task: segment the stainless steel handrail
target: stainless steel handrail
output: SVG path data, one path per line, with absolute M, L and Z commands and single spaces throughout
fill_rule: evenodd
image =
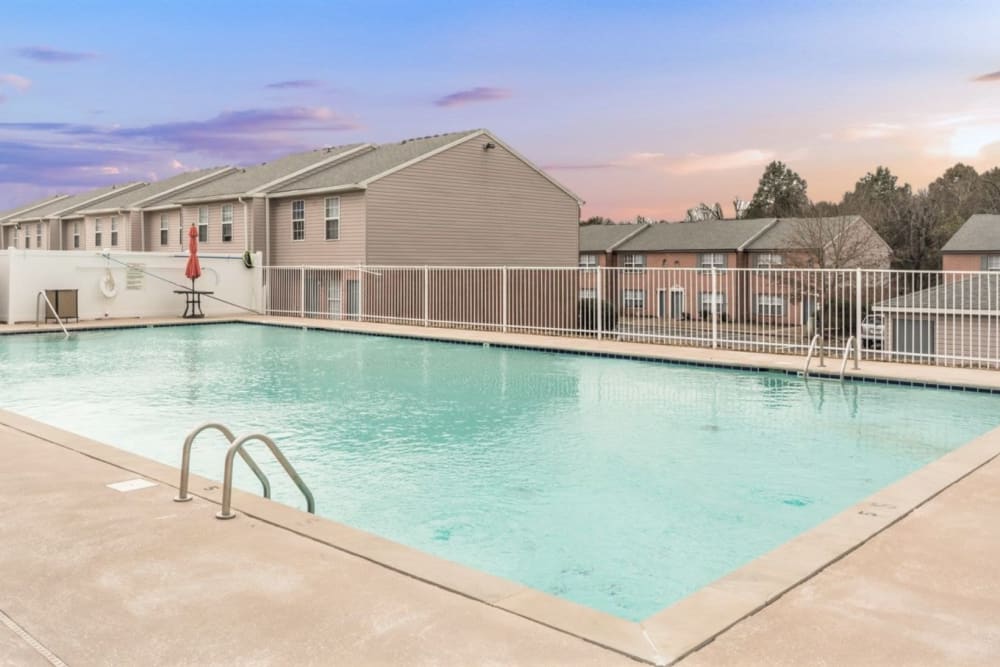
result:
M 174 502 L 186 502 L 192 499 L 188 492 L 190 469 L 190 461 L 191 451 L 195 438 L 202 432 L 210 429 L 219 431 L 226 437 L 229 443 L 233 443 L 235 439 L 234 435 L 224 424 L 208 422 L 201 425 L 192 430 L 185 439 L 182 456 L 181 473 L 178 496 L 174 498 Z M 270 498 L 271 491 L 268 478 L 248 453 L 240 449 L 241 457 L 262 484 L 263 497 Z
M 848 356 L 853 346 L 856 352 L 857 344 L 856 338 L 852 335 L 845 345 L 843 357 L 840 372 L 840 380 L 844 379 Z M 858 363 L 855 355 L 854 362 L 854 370 L 858 370 Z
M 223 487 L 223 498 L 221 511 L 216 514 L 217 519 L 231 519 L 237 515 L 231 511 L 231 502 L 233 478 L 233 464 L 236 453 L 242 453 L 246 443 L 255 440 L 263 442 L 269 449 L 274 457 L 278 461 L 306 499 L 308 512 L 315 515 L 315 502 L 312 494 L 308 487 L 288 461 L 274 441 L 266 435 L 260 434 L 248 434 L 240 437 L 233 442 L 226 454 Z
M 40 323 L 40 319 L 38 314 L 42 299 L 46 303 L 50 311 L 57 321 L 67 339 L 69 338 L 69 334 L 64 324 L 53 305 L 43 290 L 40 290 L 36 297 L 36 327 L 38 327 Z
M 808 378 L 809 366 L 818 343 L 820 345 L 821 338 L 820 334 L 815 334 L 808 349 L 807 356 L 803 373 L 804 377 Z

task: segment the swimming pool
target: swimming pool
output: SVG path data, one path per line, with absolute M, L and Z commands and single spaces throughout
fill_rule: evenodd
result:
M 634 621 L 648 616 L 994 426 L 1000 397 L 985 394 L 870 384 L 812 381 L 781 375 L 240 324 L 209 325 L 79 333 L 68 341 L 48 336 L 0 336 L 1 406 L 175 466 L 185 434 L 200 421 L 221 420 L 239 432 L 262 431 L 274 437 L 315 493 L 320 514 L 422 550 Z M 221 478 L 221 450 L 204 446 L 195 450 L 193 470 L 208 477 Z M 297 490 L 262 456 L 258 457 L 273 479 L 276 500 L 299 505 Z M 256 493 L 255 479 L 244 473 L 236 482 Z

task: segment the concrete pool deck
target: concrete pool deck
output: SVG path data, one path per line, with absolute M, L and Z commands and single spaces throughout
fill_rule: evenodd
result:
M 988 527 L 1000 504 L 1000 430 L 976 439 L 775 550 L 640 623 L 630 623 L 244 493 L 233 494 L 238 521 L 215 521 L 218 483 L 198 478 L 191 483 L 198 500 L 185 506 L 171 503 L 178 470 L 13 414 L 0 412 L 0 443 L 9 466 L 0 467 L 0 539 L 14 551 L 0 554 L 0 572 L 14 574 L 0 582 L 0 611 L 70 664 L 89 663 L 124 650 L 137 658 L 176 650 L 165 637 L 182 636 L 203 653 L 163 657 L 162 662 L 281 664 L 292 660 L 281 653 L 255 653 L 235 640 L 246 626 L 269 647 L 303 642 L 314 647 L 294 662 L 315 662 L 457 664 L 611 664 L 622 661 L 744 664 L 875 663 L 888 654 L 921 664 L 979 664 L 978 657 L 1000 655 L 993 619 L 1000 616 L 1000 577 L 990 566 L 1000 555 L 1000 533 Z M 268 317 L 237 319 L 264 323 L 683 360 L 792 371 L 802 367 L 800 357 L 563 338 Z M 861 371 L 877 377 L 924 383 L 1000 388 L 1000 373 L 864 362 Z M 281 586 L 274 592 L 261 582 L 280 582 L 283 575 L 303 584 L 296 591 L 344 590 L 346 595 L 297 597 Z M 111 490 L 105 484 L 139 477 L 158 481 L 160 485 L 126 494 Z M 0 623 L 0 653 L 19 639 Z M 89 626 L 101 618 L 122 630 L 117 636 Z M 391 623 L 378 615 L 390 609 L 413 621 Z M 344 581 L 318 565 L 334 561 Z M 427 640 L 414 649 L 406 639 L 414 633 Z M 58 620 L 49 601 L 67 602 Z M 136 600 L 146 602 L 150 615 L 136 614 Z M 138 326 L 191 322 L 143 320 Z M 110 553 L 94 544 L 104 537 L 112 546 Z M 30 575 L 31 567 L 60 576 Z M 825 645 L 815 639 L 835 627 Z M 280 550 L 261 546 L 260 541 L 283 544 Z M 315 657 L 322 650 L 334 656 L 326 661 Z M 124 321 L 107 321 L 103 326 L 128 326 Z M 273 632 L 263 626 L 276 613 Z M 151 631 L 161 644 L 148 644 Z M 394 643 L 409 652 L 392 653 Z M 79 542 L 80 554 L 66 553 Z M 154 618 L 163 607 L 168 618 Z

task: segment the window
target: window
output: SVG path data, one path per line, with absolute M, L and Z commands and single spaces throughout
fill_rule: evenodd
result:
M 200 207 L 198 213 L 198 241 L 202 243 L 207 242 L 208 238 L 209 212 L 208 207 Z
M 305 225 L 304 200 L 297 200 L 292 202 L 292 240 L 305 240 Z
M 784 315 L 784 310 L 785 306 L 784 297 L 776 295 L 757 295 L 757 315 L 765 317 L 780 317 Z
M 340 197 L 334 197 L 325 199 L 325 236 L 326 240 L 335 240 L 339 239 L 340 216 Z
M 74 221 L 73 226 L 73 249 L 80 249 L 80 236 L 79 223 Z
M 160 214 L 160 245 L 164 246 L 168 245 L 169 239 L 169 225 L 167 216 L 164 214 Z
M 118 246 L 118 217 L 112 217 L 110 225 L 111 239 L 111 246 Z
M 15 224 L 13 232 L 13 247 L 18 248 L 19 246 L 19 226 Z
M 596 288 L 581 288 L 579 291 L 579 299 L 596 299 Z
M 624 308 L 629 308 L 642 309 L 645 305 L 645 290 L 625 289 L 622 294 L 622 304 Z
M 779 268 L 783 266 L 783 255 L 772 253 L 765 253 L 758 256 L 756 264 L 757 268 L 770 268 L 775 267 Z
M 41 249 L 42 245 L 42 223 L 36 223 L 36 247 Z
M 593 254 L 582 254 L 579 259 L 579 267 L 585 269 L 595 269 L 599 266 L 598 260 L 598 256 Z
M 639 254 L 629 254 L 624 257 L 623 267 L 632 271 L 640 271 L 644 269 L 646 265 L 646 259 L 645 255 Z
M 703 269 L 724 269 L 726 266 L 726 256 L 722 253 L 702 253 L 699 258 L 699 266 Z
M 222 206 L 221 213 L 221 222 L 222 242 L 231 242 L 233 237 L 233 204 L 226 204 Z
M 31 245 L 31 238 L 30 231 L 26 229 L 25 232 L 25 249 L 30 249 Z
M 990 271 L 1000 271 L 1000 255 L 985 256 L 984 269 Z
M 102 245 L 102 220 L 98 217 L 95 221 L 95 227 L 94 238 L 95 248 L 100 249 Z
M 726 312 L 726 294 L 723 292 L 702 292 L 700 295 L 700 311 L 703 317 L 710 315 L 713 310 L 718 313 L 723 314 Z

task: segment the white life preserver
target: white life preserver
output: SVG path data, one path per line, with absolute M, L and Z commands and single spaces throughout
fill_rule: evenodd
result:
M 118 290 L 117 285 L 109 268 L 99 282 L 99 286 L 102 293 L 106 298 L 114 298 L 117 294 Z

